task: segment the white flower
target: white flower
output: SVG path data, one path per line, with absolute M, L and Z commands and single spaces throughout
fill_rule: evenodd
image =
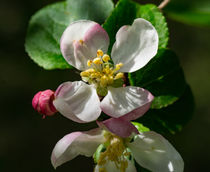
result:
M 133 114 L 128 116 L 127 115 L 128 120 L 133 120 L 143 115 L 149 108 L 153 97 L 151 93 L 141 88 L 132 86 L 123 87 L 124 72 L 133 72 L 143 67 L 156 55 L 158 47 L 158 36 L 157 32 L 150 22 L 140 18 L 135 20 L 132 26 L 124 26 L 120 28 L 116 35 L 116 41 L 112 47 L 111 58 L 106 54 L 109 46 L 109 37 L 105 30 L 98 24 L 92 21 L 82 20 L 74 22 L 65 30 L 61 39 L 61 51 L 64 57 L 69 64 L 80 70 L 83 81 L 69 82 L 64 83 L 56 90 L 55 95 L 54 105 L 59 112 L 68 118 L 77 122 L 88 122 L 96 120 L 99 117 L 101 110 L 111 117 L 118 118 L 130 112 Z M 100 97 L 104 97 L 100 103 Z M 112 57 L 113 63 L 110 61 Z
M 100 144 L 106 145 L 105 151 L 101 152 L 98 158 L 97 164 L 95 168 L 95 172 L 136 172 L 136 168 L 132 161 L 133 158 L 141 166 L 154 172 L 183 172 L 184 167 L 184 163 L 180 155 L 170 143 L 164 138 L 160 135 L 152 131 L 142 133 L 138 133 L 137 129 L 128 121 L 111 118 L 103 123 L 107 130 L 102 129 L 101 127 L 85 132 L 74 132 L 67 135 L 62 138 L 56 145 L 52 153 L 51 160 L 54 167 L 55 168 L 72 159 L 79 155 L 83 155 L 89 157 L 93 155 L 97 149 Z M 116 133 L 114 134 L 110 133 L 110 129 Z M 120 134 L 122 137 L 117 136 L 116 134 Z

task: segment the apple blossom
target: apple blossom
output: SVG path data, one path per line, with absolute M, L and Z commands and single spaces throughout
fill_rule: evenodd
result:
M 83 132 L 74 132 L 67 135 L 62 138 L 56 145 L 52 153 L 51 160 L 52 163 L 55 168 L 72 159 L 79 155 L 83 155 L 88 157 L 92 156 L 101 145 L 106 149 L 101 151 L 97 159 L 97 164 L 94 171 L 97 172 L 135 172 L 136 170 L 135 166 L 132 160 L 134 158 L 137 163 L 143 167 L 150 170 L 154 172 L 183 172 L 184 164 L 182 158 L 172 145 L 164 138 L 160 135 L 152 131 L 142 132 L 144 133 L 139 133 L 137 129 L 128 121 L 123 121 L 122 119 L 118 119 L 110 118 L 108 122 L 106 121 L 100 123 L 99 126 L 104 126 L 89 131 Z M 111 128 L 114 133 L 110 132 Z
M 132 86 L 123 87 L 124 72 L 133 72 L 143 67 L 156 55 L 158 47 L 158 36 L 157 32 L 150 22 L 140 18 L 135 20 L 131 26 L 124 26 L 120 28 L 116 35 L 116 41 L 112 48 L 111 57 L 106 54 L 109 46 L 109 37 L 106 31 L 98 24 L 92 21 L 85 20 L 81 20 L 71 23 L 68 28 L 64 32 L 60 42 L 62 54 L 68 63 L 83 72 L 80 73 L 83 81 L 67 82 L 64 83 L 59 86 L 55 93 L 55 99 L 53 103 L 56 108 L 61 114 L 70 119 L 77 122 L 88 122 L 96 120 L 103 110 L 108 115 L 115 118 L 123 117 L 123 116 L 131 111 L 132 115 L 127 116 L 129 120 L 133 120 L 143 115 L 148 110 L 153 99 L 152 94 L 143 88 Z M 111 58 L 112 56 L 113 64 Z

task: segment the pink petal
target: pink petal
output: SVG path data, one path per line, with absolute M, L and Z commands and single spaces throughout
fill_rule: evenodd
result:
M 106 140 L 104 140 L 103 131 L 99 128 L 95 128 L 97 129 L 90 130 L 86 132 L 74 132 L 69 134 L 65 136 L 60 140 L 58 142 L 55 146 L 52 153 L 51 158 L 52 165 L 53 165 L 55 169 L 57 167 L 68 161 L 72 160 L 74 158 L 79 155 L 83 155 L 88 157 L 92 156 L 95 152 L 98 146 Z
M 100 101 L 98 96 L 94 87 L 90 85 L 88 85 L 81 81 L 77 81 L 75 82 L 66 82 L 60 85 L 56 91 L 55 94 L 55 99 L 53 102 L 54 105 L 59 112 L 66 117 L 76 122 L 82 123 L 89 122 L 96 120 L 99 116 L 101 112 L 100 105 Z
M 109 87 L 108 89 L 108 93 L 104 98 L 101 103 L 101 109 L 108 115 L 112 117 L 117 118 L 121 117 L 126 114 L 135 110 L 138 109 L 137 111 L 140 114 L 136 113 L 132 114 L 132 116 L 128 115 L 125 119 L 132 119 L 142 115 L 141 113 L 144 113 L 148 108 L 147 106 L 140 109 L 143 105 L 144 106 L 152 101 L 153 97 L 150 92 L 140 87 L 129 86 L 127 87 L 121 87 L 117 88 Z
M 138 134 L 139 133 L 135 126 L 129 121 L 127 121 L 117 118 L 111 118 L 102 122 L 97 121 L 97 124 L 101 127 L 103 128 L 104 127 L 112 133 L 113 133 L 121 137 L 126 138 L 130 136 L 134 133 Z
M 108 49 L 109 43 L 109 38 L 107 32 L 97 23 L 92 21 L 84 20 L 80 20 L 70 24 L 69 26 L 64 32 L 61 39 L 61 51 L 64 57 L 69 64 L 80 70 L 83 70 L 87 69 L 87 61 L 93 59 L 97 54 L 97 50 L 100 49 L 106 53 Z
M 135 120 L 144 115 L 149 109 L 154 98 L 154 97 L 149 91 L 148 94 L 147 101 L 149 101 L 140 107 L 136 109 L 121 117 L 119 118 L 121 119 L 129 121 L 131 120 Z

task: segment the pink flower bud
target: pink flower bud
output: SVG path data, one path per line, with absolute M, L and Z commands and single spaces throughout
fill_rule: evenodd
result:
M 34 97 L 32 101 L 32 105 L 35 110 L 39 112 L 39 113 L 44 115 L 43 117 L 47 116 L 51 116 L 57 112 L 57 111 L 53 104 L 54 97 L 54 93 L 53 91 L 48 89 L 48 90 L 43 91 L 39 91 Z

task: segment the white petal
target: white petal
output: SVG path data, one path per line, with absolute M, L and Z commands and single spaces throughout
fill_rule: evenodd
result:
M 97 128 L 86 132 L 74 132 L 69 134 L 65 136 L 60 140 L 58 141 L 53 150 L 51 157 L 51 162 L 54 167 L 55 168 L 61 165 L 66 162 L 71 160 L 77 156 L 79 155 L 83 155 L 88 157 L 92 156 L 95 152 L 98 146 L 105 141 L 103 134 L 103 132 L 101 129 Z
M 124 65 L 120 70 L 120 71 L 125 72 L 133 72 L 143 67 L 144 66 L 156 55 L 158 47 L 158 35 L 156 30 L 152 25 L 151 23 L 141 18 L 134 20 L 134 23 L 130 26 L 125 26 L 121 27 L 117 33 L 116 37 L 116 41 L 113 46 L 111 55 L 113 60 L 115 64 L 119 63 L 123 63 Z
M 64 32 L 63 34 L 60 42 L 61 46 L 61 51 L 64 57 L 69 64 L 80 70 L 83 70 L 87 69 L 87 60 L 94 58 L 97 54 L 97 50 L 100 49 L 104 52 L 106 52 L 108 48 L 109 44 L 109 38 L 107 33 L 98 23 L 91 21 L 85 20 L 82 20 L 71 23 Z
M 117 118 L 122 116 L 146 104 L 151 100 L 151 93 L 146 90 L 142 88 L 130 86 L 126 87 L 122 87 L 118 88 L 109 87 L 109 89 L 108 93 L 102 101 L 101 104 L 101 109 L 108 115 L 112 117 Z
M 100 168 L 105 168 L 106 170 L 106 172 L 122 172 L 121 170 L 116 167 L 115 163 L 111 161 L 107 161 L 107 163 L 103 166 L 96 165 L 94 172 L 100 172 Z M 128 161 L 128 167 L 127 167 L 125 172 L 135 172 L 137 171 L 134 164 L 130 161 L 128 159 L 127 163 Z
M 130 143 L 127 144 L 129 148 L 130 148 L 133 155 L 138 164 L 139 164 L 143 167 L 148 169 L 154 172 L 183 172 L 184 167 L 184 163 L 182 158 L 180 155 L 170 143 L 164 138 L 160 135 L 156 133 L 151 131 L 152 132 L 145 132 L 138 135 L 134 142 Z
M 101 112 L 100 105 L 100 101 L 98 96 L 94 87 L 90 85 L 88 85 L 81 81 L 77 81 L 75 82 L 66 82 L 60 85 L 56 91 L 55 94 L 55 99 L 53 102 L 54 105 L 59 112 L 66 117 L 76 122 L 80 122 L 80 123 L 84 122 L 88 122 L 96 120 L 99 116 Z

